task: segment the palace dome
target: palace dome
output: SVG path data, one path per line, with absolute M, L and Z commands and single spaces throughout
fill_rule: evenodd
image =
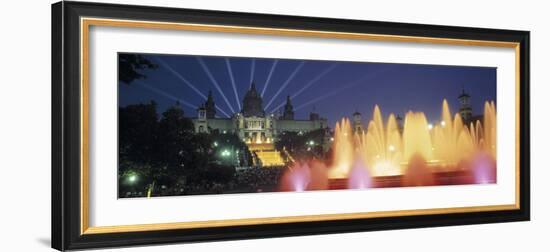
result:
M 242 112 L 245 117 L 257 116 L 258 117 L 264 117 L 265 115 L 262 104 L 262 99 L 258 92 L 257 93 L 256 87 L 254 82 L 252 82 L 251 87 L 247 92 L 244 97 L 243 101 L 243 105 Z

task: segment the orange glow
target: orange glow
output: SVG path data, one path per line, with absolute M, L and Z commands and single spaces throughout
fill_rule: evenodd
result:
M 363 160 L 372 177 L 384 176 L 405 175 L 411 184 L 415 184 L 411 180 L 423 174 L 471 169 L 458 163 L 468 163 L 477 155 L 481 153 L 488 153 L 492 159 L 496 161 L 496 108 L 494 102 L 485 102 L 483 118 L 472 122 L 468 125 L 464 123 L 459 113 L 452 115 L 447 101 L 443 99 L 440 122 L 430 124 L 423 112 L 410 111 L 406 113 L 402 130 L 399 125 L 394 114 L 389 115 L 385 125 L 379 106 L 375 106 L 373 113 L 373 118 L 369 121 L 367 129 L 362 132 L 354 132 L 347 117 L 336 123 L 333 145 L 333 162 L 328 174 L 330 179 L 347 178 L 354 160 Z M 421 184 L 430 184 L 431 175 L 423 181 L 416 181 Z M 407 169 L 413 169 L 409 173 Z

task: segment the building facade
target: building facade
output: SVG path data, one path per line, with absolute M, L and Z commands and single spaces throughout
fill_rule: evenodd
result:
M 468 122 L 472 120 L 472 109 L 470 101 L 470 95 L 466 93 L 464 89 L 463 89 L 461 94 L 458 97 L 460 104 L 459 112 L 464 122 Z
M 278 134 L 285 132 L 301 132 L 303 133 L 319 129 L 323 129 L 327 128 L 327 119 L 321 117 L 317 114 L 312 112 L 309 119 L 298 120 L 294 118 L 294 112 L 290 97 L 288 95 L 282 116 L 278 116 L 273 113 L 269 114 L 264 111 L 262 98 L 257 91 L 254 83 L 252 83 L 243 100 L 241 112 L 236 113 L 230 118 L 216 118 L 216 105 L 210 92 L 207 99 L 197 110 L 198 114 L 197 118 L 192 119 L 196 132 L 201 132 L 208 133 L 214 130 L 224 133 L 236 133 L 246 144 L 272 144 L 277 138 Z

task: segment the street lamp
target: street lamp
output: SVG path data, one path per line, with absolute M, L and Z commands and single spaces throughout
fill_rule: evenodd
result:
M 222 156 L 223 157 L 227 157 L 231 155 L 229 154 L 231 154 L 229 150 L 225 149 L 226 150 L 223 150 L 221 154 Z
M 133 183 L 137 181 L 137 175 L 133 174 L 129 176 L 128 179 L 129 182 Z
M 136 185 L 139 177 L 138 176 L 135 172 L 131 171 L 132 172 L 127 173 L 125 177 L 125 184 L 126 184 L 128 188 L 127 196 L 135 195 L 137 193 L 136 190 Z
M 138 181 L 139 177 L 134 171 L 131 171 L 127 173 L 125 177 L 126 177 L 126 182 L 129 184 L 134 184 Z

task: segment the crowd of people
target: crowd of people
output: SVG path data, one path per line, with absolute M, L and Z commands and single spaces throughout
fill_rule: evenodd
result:
M 277 186 L 284 169 L 283 167 L 261 168 L 256 167 L 252 168 L 244 169 L 236 171 L 234 178 L 235 188 L 240 188 L 245 189 L 250 192 L 272 191 L 277 190 Z
M 198 181 L 193 183 L 179 183 L 172 188 L 165 187 L 161 185 L 156 185 L 152 193 L 152 196 L 194 195 L 213 194 L 241 193 L 262 192 L 270 192 L 277 191 L 279 182 L 284 170 L 284 167 L 273 167 L 269 168 L 251 167 L 236 170 L 233 176 L 226 182 L 220 182 L 205 180 Z M 147 192 L 136 192 L 127 192 L 125 196 L 128 197 L 144 197 Z

